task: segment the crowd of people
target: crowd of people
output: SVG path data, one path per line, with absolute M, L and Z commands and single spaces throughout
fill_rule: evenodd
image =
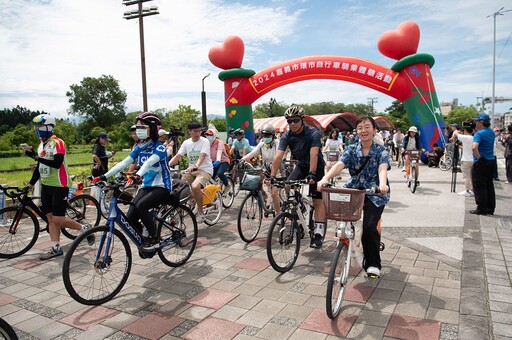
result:
M 387 176 L 391 159 L 398 160 L 402 154 L 407 169 L 409 161 L 408 153 L 414 150 L 425 150 L 424 162 L 430 167 L 437 167 L 443 155 L 460 149 L 460 165 L 464 178 L 465 190 L 458 195 L 474 196 L 477 207 L 469 213 L 481 215 L 494 214 L 496 204 L 493 179 L 496 179 L 495 132 L 491 129 L 489 116 L 485 114 L 466 120 L 461 127 L 451 123 L 447 128 L 445 149 L 435 143 L 429 151 L 423 149 L 417 128 L 411 125 L 405 134 L 400 129 L 378 131 L 374 118 L 361 117 L 352 132 L 343 133 L 335 129 L 325 138 L 321 131 L 306 124 L 304 109 L 293 104 L 284 113 L 289 129 L 279 136 L 274 126 L 268 124 L 260 128 L 257 145 L 251 146 L 242 129 L 229 129 L 226 142 L 219 139 L 215 128 L 204 128 L 198 121 L 191 121 L 188 125 L 189 138 L 177 146 L 162 127 L 162 119 L 149 111 L 138 115 L 134 124 L 130 129 L 134 142 L 132 152 L 109 170 L 108 161 L 115 154 L 106 150 L 109 139 L 106 132 L 99 133 L 92 149 L 92 168 L 93 182 L 104 180 L 127 168 L 132 172 L 130 181 L 140 181 L 140 187 L 126 215 L 131 223 L 140 233 L 145 227 L 149 235 L 144 241 L 144 250 L 151 250 L 157 242 L 156 231 L 149 210 L 165 201 L 172 189 L 171 171 L 185 155 L 188 161 L 187 170 L 182 177 L 190 185 L 193 199 L 197 202 L 197 222 L 204 222 L 202 190 L 211 178 L 218 177 L 224 185 L 224 190 L 229 190 L 226 174 L 233 158 L 243 163 L 258 158 L 270 169 L 270 175 L 264 183 L 270 188 L 275 211 L 281 210 L 277 188 L 271 186 L 277 176 L 284 176 L 283 159 L 288 155 L 297 162 L 288 179 L 305 179 L 310 183 L 309 192 L 315 209 L 312 247 L 321 247 L 325 231 L 325 207 L 322 201 L 322 188 L 344 169 L 348 169 L 350 177 L 345 186 L 349 188 L 368 189 L 375 186 L 381 190 L 379 195 L 365 197 L 362 239 L 364 254 L 363 267 L 369 277 L 379 277 L 381 266 L 379 251 L 380 233 L 378 225 L 385 206 L 390 198 Z M 60 229 L 65 227 L 83 231 L 89 228 L 65 217 L 65 206 L 59 203 L 67 198 L 70 182 L 66 159 L 66 147 L 63 141 L 54 134 L 55 121 L 53 117 L 43 114 L 34 118 L 35 130 L 41 142 L 36 152 L 29 146 L 25 146 L 25 153 L 36 161 L 37 165 L 28 186 L 32 187 L 40 179 L 42 183 L 41 201 L 43 210 L 48 216 L 52 247 L 39 258 L 45 260 L 63 254 L 60 243 Z M 507 184 L 512 182 L 512 124 L 502 140 L 505 150 Z

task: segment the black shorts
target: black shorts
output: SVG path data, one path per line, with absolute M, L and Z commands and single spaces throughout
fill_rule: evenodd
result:
M 65 216 L 68 204 L 67 201 L 69 189 L 68 187 L 57 187 L 42 185 L 41 194 L 41 210 L 46 214 L 50 213 L 55 216 Z
M 317 167 L 315 178 L 315 184 L 311 184 L 309 187 L 309 192 L 310 196 L 314 199 L 322 199 L 322 192 L 317 190 L 317 184 L 324 176 L 324 167 Z M 309 170 L 296 166 L 290 175 L 289 174 L 288 180 L 293 180 L 304 179 L 309 175 Z

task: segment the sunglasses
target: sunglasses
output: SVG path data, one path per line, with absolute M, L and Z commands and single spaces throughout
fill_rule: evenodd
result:
M 274 135 L 270 134 L 263 134 L 263 137 L 271 137 Z
M 297 123 L 302 120 L 300 119 L 302 118 L 294 118 L 292 119 L 287 119 L 287 123 L 289 124 L 293 123 Z

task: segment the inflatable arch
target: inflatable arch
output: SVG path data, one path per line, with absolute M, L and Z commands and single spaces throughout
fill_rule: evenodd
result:
M 445 144 L 443 129 L 444 123 L 430 70 L 435 61 L 432 55 L 416 53 L 420 36 L 419 28 L 416 23 L 408 21 L 399 25 L 396 30 L 383 33 L 378 41 L 378 49 L 384 55 L 398 61 L 390 68 L 366 60 L 353 57 L 328 55 L 308 56 L 280 63 L 258 72 L 241 67 L 244 54 L 244 43 L 238 36 L 227 37 L 222 45 L 212 47 L 209 52 L 209 58 L 213 65 L 223 69 L 218 76 L 224 83 L 226 115 L 227 127 L 244 129 L 249 140 L 254 142 L 254 130 L 252 114 L 252 103 L 265 94 L 287 84 L 305 80 L 320 79 L 342 80 L 362 85 L 392 97 L 404 103 L 410 122 L 418 127 L 422 144 L 425 149 L 432 149 L 432 143 Z

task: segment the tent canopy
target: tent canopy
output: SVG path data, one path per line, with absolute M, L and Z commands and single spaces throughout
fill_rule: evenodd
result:
M 342 113 L 338 113 L 310 116 L 306 115 L 305 120 L 308 125 L 318 128 L 324 131 L 330 131 L 336 128 L 341 131 L 351 131 L 355 129 L 355 123 L 360 117 L 354 113 L 348 112 L 344 112 Z M 254 129 L 255 133 L 260 133 L 262 126 L 268 123 L 272 125 L 276 128 L 276 132 L 283 132 L 287 130 L 288 126 L 285 117 L 281 116 L 279 117 L 275 117 L 259 119 L 254 119 Z M 391 130 L 395 129 L 394 125 L 388 118 L 379 116 L 380 117 L 374 117 L 378 130 Z

